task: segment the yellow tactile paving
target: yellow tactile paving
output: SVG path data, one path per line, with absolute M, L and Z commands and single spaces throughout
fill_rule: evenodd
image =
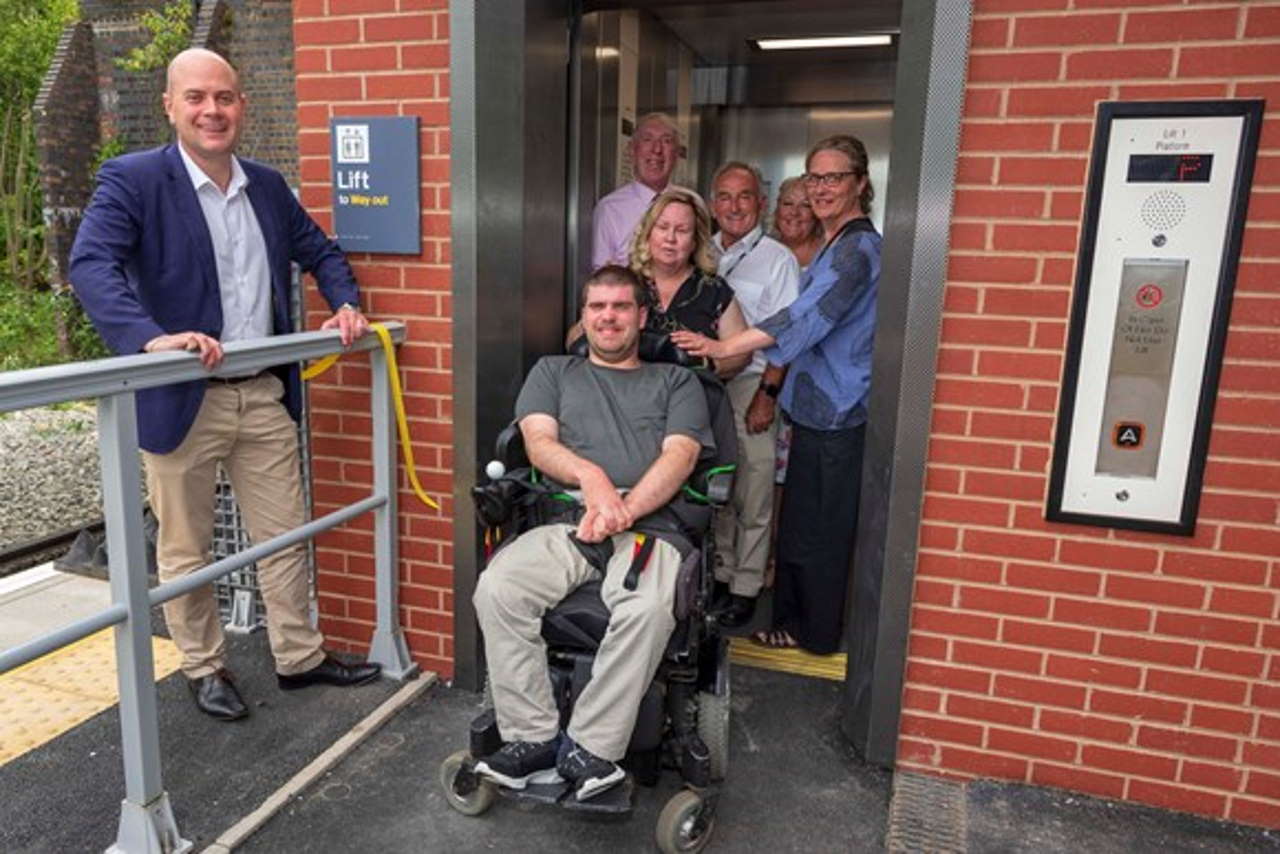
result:
M 839 681 L 844 681 L 846 672 L 846 653 L 840 653 L 823 656 L 815 655 L 800 649 L 778 649 L 761 646 L 747 638 L 733 637 L 730 641 L 731 661 L 736 664 Z
M 0 676 L 0 765 L 36 748 L 118 702 L 113 629 L 106 629 Z M 178 669 L 181 654 L 170 640 L 152 637 L 156 679 L 163 678 Z

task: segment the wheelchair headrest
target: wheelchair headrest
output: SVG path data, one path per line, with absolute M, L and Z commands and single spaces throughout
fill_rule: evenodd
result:
M 646 329 L 642 329 L 639 341 L 639 357 L 643 362 L 668 363 L 690 368 L 700 367 L 701 360 L 688 354 L 673 343 L 668 334 Z M 586 335 L 582 334 L 568 348 L 568 354 L 585 358 L 589 355 Z

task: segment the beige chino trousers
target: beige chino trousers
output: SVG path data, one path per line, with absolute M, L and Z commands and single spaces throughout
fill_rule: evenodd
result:
M 540 635 L 542 615 L 578 587 L 599 575 L 567 537 L 574 526 L 558 523 L 532 529 L 498 552 L 480 575 L 473 600 L 483 634 L 498 727 L 504 741 L 546 742 L 558 733 L 559 719 L 551 688 L 545 643 Z M 614 762 L 625 756 L 641 701 L 655 674 L 674 626 L 674 596 L 681 560 L 677 548 L 659 539 L 633 592 L 622 585 L 633 560 L 634 534 L 626 532 L 613 536 L 614 553 L 602 585 L 601 597 L 611 614 L 608 630 L 595 656 L 591 678 L 575 704 L 567 733 L 594 755 Z
M 157 560 L 161 583 L 182 577 L 210 562 L 214 517 L 216 466 L 223 463 L 253 543 L 264 542 L 304 523 L 305 513 L 300 475 L 296 425 L 281 402 L 283 383 L 270 373 L 236 384 L 210 381 L 194 424 L 178 448 L 168 454 L 143 453 L 151 504 L 159 522 Z M 291 675 L 309 670 L 323 661 L 322 634 L 311 624 L 305 544 L 298 544 L 257 562 L 258 583 L 266 609 L 268 635 L 278 674 Z M 187 678 L 201 678 L 225 666 L 225 642 L 212 586 L 207 586 L 164 604 L 164 613 L 171 636 L 182 654 L 182 669 Z
M 760 374 L 738 374 L 727 383 L 727 390 L 733 412 L 739 451 L 731 504 L 717 512 L 714 529 L 716 548 L 715 575 L 717 580 L 728 584 L 732 594 L 756 597 L 762 588 L 769 555 L 775 480 L 776 437 L 778 418 L 764 431 L 754 434 L 747 433 L 745 421 L 747 410 L 760 383 Z

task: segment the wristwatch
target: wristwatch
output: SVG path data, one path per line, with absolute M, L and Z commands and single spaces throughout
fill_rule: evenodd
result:
M 335 314 L 343 310 L 351 310 L 360 313 L 360 309 L 358 305 L 353 304 L 349 302 L 344 302 L 335 309 Z
M 764 392 L 770 398 L 776 399 L 780 393 L 781 389 L 781 385 L 774 383 L 760 383 L 759 390 Z

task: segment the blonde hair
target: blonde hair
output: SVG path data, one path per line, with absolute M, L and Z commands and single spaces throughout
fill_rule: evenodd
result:
M 781 239 L 780 230 L 778 226 L 778 217 L 784 197 L 798 186 L 802 194 L 807 197 L 803 183 L 803 175 L 788 177 L 780 185 L 777 200 L 771 221 L 770 235 L 776 239 Z M 820 237 L 823 232 L 823 226 L 816 216 L 812 216 L 813 222 L 810 237 Z
M 655 196 L 645 213 L 633 238 L 629 256 L 629 267 L 645 280 L 652 280 L 652 258 L 649 248 L 649 238 L 657 220 L 667 205 L 675 203 L 687 205 L 693 210 L 695 223 L 694 236 L 694 246 L 691 258 L 695 267 L 707 275 L 714 275 L 717 270 L 717 260 L 714 255 L 711 239 L 711 217 L 702 198 L 690 190 L 672 187 Z

